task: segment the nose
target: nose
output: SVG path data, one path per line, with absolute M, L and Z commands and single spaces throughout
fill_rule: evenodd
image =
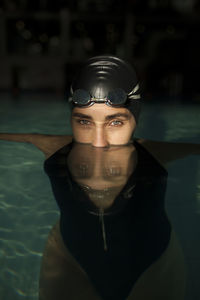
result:
M 109 144 L 107 140 L 107 137 L 105 128 L 101 127 L 96 127 L 95 129 L 94 127 L 92 141 L 92 146 L 97 147 L 107 147 Z

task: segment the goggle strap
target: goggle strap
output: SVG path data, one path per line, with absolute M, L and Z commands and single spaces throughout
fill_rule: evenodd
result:
M 133 99 L 140 99 L 141 98 L 140 94 L 136 94 L 138 95 L 132 95 L 127 97 L 132 100 Z
M 140 94 L 136 94 L 136 93 L 139 89 L 139 84 L 137 84 L 132 91 L 128 94 L 128 98 L 131 99 L 140 99 L 141 98 Z
M 134 88 L 128 95 L 136 93 L 139 89 L 139 84 L 137 84 Z

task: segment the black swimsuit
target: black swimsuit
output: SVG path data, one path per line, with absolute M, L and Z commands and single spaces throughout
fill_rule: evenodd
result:
M 167 247 L 170 239 L 171 227 L 165 212 L 164 203 L 167 181 L 167 172 L 142 145 L 134 141 L 135 146 L 138 154 L 138 162 L 135 170 L 128 180 L 123 189 L 117 197 L 114 203 L 115 207 L 120 207 L 120 203 L 124 203 L 119 211 L 113 207 L 115 214 L 109 214 L 104 216 L 106 235 L 108 250 L 104 250 L 101 227 L 97 216 L 89 213 L 85 206 L 87 196 L 77 183 L 72 179 L 67 166 L 66 158 L 73 144 L 66 145 L 45 161 L 45 170 L 51 181 L 52 189 L 61 212 L 60 225 L 61 234 L 65 244 L 77 261 L 86 272 L 92 283 L 101 297 L 106 300 L 124 300 L 129 294 L 135 283 L 142 273 L 154 262 L 160 257 Z

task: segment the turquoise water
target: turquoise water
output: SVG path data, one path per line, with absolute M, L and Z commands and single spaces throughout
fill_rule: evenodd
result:
M 31 144 L 0 141 L 0 148 L 0 235 L 0 298 L 9 300 L 28 299 L 37 299 L 38 283 L 38 278 L 43 247 L 49 231 L 58 218 L 59 214 L 56 203 L 53 197 L 48 179 L 44 173 L 43 168 L 44 155 Z M 197 299 L 200 264 L 200 244 L 199 240 L 200 232 L 200 163 L 199 156 L 191 155 L 170 164 L 168 169 L 169 173 L 168 188 L 166 198 L 166 207 L 183 248 L 188 268 L 187 300 Z M 43 95 L 23 95 L 19 100 L 12 100 L 7 94 L 1 95 L 0 104 L 0 132 L 33 132 L 55 134 L 70 134 L 71 130 L 69 124 L 69 112 L 66 103 L 61 96 Z M 200 126 L 199 121 L 200 109 L 199 105 L 182 105 L 176 102 L 168 104 L 158 103 L 144 105 L 136 136 L 154 140 L 185 142 L 198 143 L 199 139 Z

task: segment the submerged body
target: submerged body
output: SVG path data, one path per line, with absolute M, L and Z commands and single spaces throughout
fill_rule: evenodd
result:
M 134 145 L 137 152 L 137 162 L 131 174 L 126 178 L 127 182 L 116 197 L 115 202 L 111 204 L 111 208 L 105 210 L 104 219 L 107 243 L 107 251 L 103 246 L 103 240 L 97 216 L 93 213 L 94 207 L 88 204 L 88 197 L 76 182 L 69 171 L 67 160 L 71 146 L 65 147 L 45 161 L 45 170 L 50 178 L 54 194 L 61 211 L 61 217 L 60 222 L 53 231 L 61 237 L 63 246 L 67 249 L 68 256 L 75 264 L 83 278 L 87 281 L 86 287 L 90 283 L 90 291 L 94 295 L 87 299 L 129 299 L 131 294 L 147 295 L 140 286 L 148 277 L 148 273 L 160 280 L 160 288 L 166 286 L 169 290 L 164 291 L 155 286 L 156 281 L 152 280 L 152 286 L 149 292 L 153 294 L 147 299 L 183 299 L 185 278 L 183 257 L 174 235 L 164 209 L 164 199 L 166 187 L 167 173 L 161 165 L 141 146 L 136 141 Z M 89 184 L 99 186 L 103 187 L 100 182 L 94 181 L 90 169 L 96 169 L 90 167 L 89 160 L 94 161 L 95 149 L 92 155 L 88 148 L 81 146 L 79 151 L 83 153 L 90 152 L 87 159 L 85 154 L 80 156 L 83 162 L 88 161 L 88 174 L 84 174 Z M 49 299 L 49 290 L 45 288 L 52 279 L 51 272 L 45 275 L 44 271 L 48 265 L 48 260 L 44 260 L 41 272 L 41 295 L 41 299 Z M 179 258 L 175 265 L 171 262 L 178 254 Z M 63 286 L 63 292 L 66 298 L 69 291 Z M 52 246 L 47 243 L 46 254 Z M 179 276 L 179 283 L 177 284 L 175 274 Z M 158 267 L 165 263 L 165 270 Z M 82 162 L 77 159 L 75 167 Z M 83 176 L 75 177 L 80 179 L 83 184 Z M 78 299 L 85 299 L 84 294 Z M 90 174 L 90 182 L 86 175 Z M 117 169 L 116 160 L 115 161 L 115 169 Z M 123 155 L 120 161 L 124 161 Z M 113 159 L 116 154 L 112 153 Z M 120 151 L 119 147 L 115 152 Z M 70 168 L 71 173 L 74 169 Z M 125 174 L 130 172 L 121 172 Z
M 49 234 L 44 250 L 40 273 L 39 296 L 39 300 L 54 300 L 59 299 L 63 300 L 67 299 L 94 300 L 104 300 L 95 289 L 88 275 L 72 255 L 64 243 L 60 231 L 59 221 L 52 229 Z M 185 295 L 185 281 L 186 283 L 185 266 L 183 253 L 174 231 L 172 230 L 168 246 L 161 256 L 146 269 L 137 280 L 129 295 L 126 299 L 129 300 L 161 300 L 183 300 Z M 126 274 L 122 274 L 122 276 L 126 276 Z

